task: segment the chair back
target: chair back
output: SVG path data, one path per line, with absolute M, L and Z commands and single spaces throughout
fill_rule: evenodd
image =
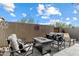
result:
M 9 36 L 8 39 L 10 42 L 10 46 L 12 49 L 13 50 L 19 50 L 19 45 L 17 41 L 17 37 L 16 34 L 13 34 Z M 21 52 L 19 51 L 18 51 L 19 53 Z
M 67 41 L 71 40 L 70 39 L 69 33 L 64 33 L 64 39 Z

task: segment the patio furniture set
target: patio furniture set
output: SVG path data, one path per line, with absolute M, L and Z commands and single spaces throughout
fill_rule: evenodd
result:
M 74 43 L 75 45 L 76 39 L 72 39 L 70 38 L 68 33 L 57 33 L 51 32 L 48 34 L 46 34 L 46 37 L 39 37 L 33 38 L 34 42 L 33 47 L 37 49 L 40 53 L 42 55 L 46 55 L 44 54 L 49 53 L 51 54 L 51 50 L 56 48 L 58 51 L 59 51 L 66 48 L 66 42 L 67 42 L 69 47 L 70 47 L 72 42 L 74 46 Z M 47 48 L 50 48 L 47 50 L 48 49 L 44 47 L 47 47 L 47 45 L 51 46 Z M 46 53 L 44 53 L 45 51 Z M 66 36 L 67 35 L 69 36 Z M 34 50 L 34 49 L 33 48 L 33 50 Z
M 76 40 L 74 39 L 72 39 L 68 36 L 66 36 L 70 34 L 66 33 L 56 33 L 50 32 L 48 35 L 47 33 L 45 37 L 37 37 L 33 38 L 33 42 L 24 44 L 21 39 L 18 39 L 16 35 L 17 34 L 13 34 L 9 36 L 7 40 L 9 47 L 9 55 L 12 56 L 23 56 L 34 55 L 35 51 L 35 48 L 39 53 L 39 54 L 43 56 L 47 54 L 48 53 L 52 54 L 51 53 L 53 47 L 53 50 L 55 48 L 59 51 L 66 48 L 66 42 L 67 42 L 70 44 L 68 45 L 70 48 L 72 42 L 74 44 Z M 6 55 L 6 53 L 3 54 Z M 66 40 L 67 40 L 68 41 L 66 41 Z

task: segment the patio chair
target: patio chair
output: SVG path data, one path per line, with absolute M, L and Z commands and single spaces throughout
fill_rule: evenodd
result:
M 65 42 L 68 42 L 70 47 L 72 42 L 74 45 L 76 41 L 76 39 L 74 39 L 70 38 L 70 37 L 69 33 L 64 33 L 64 36 Z
M 61 48 L 64 47 L 65 49 L 65 40 L 63 38 L 63 33 L 52 33 L 54 34 L 46 35 L 46 38 L 50 39 L 54 42 L 52 42 L 54 48 L 56 48 L 57 45 L 59 51 L 60 46 Z
M 11 56 L 26 56 L 27 54 L 27 56 L 31 54 L 32 54 L 32 46 L 33 45 L 29 44 L 24 45 L 20 39 L 18 40 L 16 36 L 16 34 L 11 34 L 13 35 L 9 36 L 7 40 L 9 45 L 10 51 L 9 49 L 10 55 Z
M 53 47 L 57 46 L 58 47 L 58 51 L 62 49 L 64 47 L 65 49 L 65 40 L 63 38 L 63 34 L 57 34 L 53 36 L 54 40 L 53 45 L 56 45 Z

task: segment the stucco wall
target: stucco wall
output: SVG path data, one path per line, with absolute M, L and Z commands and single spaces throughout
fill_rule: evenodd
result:
M 4 30 L 0 29 L 0 47 L 7 46 L 7 41 L 6 40 L 8 36 L 12 34 L 16 34 L 18 38 L 19 38 L 27 42 L 33 41 L 32 40 L 32 38 L 42 36 L 44 36 L 48 33 L 52 31 L 53 31 L 53 27 L 51 26 L 41 25 L 39 26 L 39 30 L 36 30 L 34 29 L 35 25 L 34 24 L 30 24 L 18 23 L 9 23 L 8 26 L 8 28 Z M 79 28 L 65 28 L 65 31 L 70 34 L 71 39 L 72 38 L 77 38 L 75 39 L 79 40 Z
M 17 35 L 18 38 L 21 38 L 22 40 L 25 40 L 26 42 L 29 42 L 32 41 L 32 38 L 34 38 L 34 37 L 44 36 L 46 33 L 49 33 L 50 31 L 53 31 L 53 28 L 51 26 L 44 26 L 44 25 L 41 25 L 39 26 L 39 30 L 36 30 L 34 29 L 35 26 L 34 24 L 24 24 L 24 23 L 9 23 L 8 28 L 6 30 L 5 33 L 4 32 L 3 30 L 2 31 L 0 30 L 1 31 L 0 34 L 2 34 L 0 35 L 0 46 L 7 46 L 7 41 L 5 39 L 10 35 L 14 33 Z M 3 36 L 5 34 L 5 37 Z M 3 31 L 3 32 L 2 31 Z M 2 35 L 2 36 L 1 36 Z

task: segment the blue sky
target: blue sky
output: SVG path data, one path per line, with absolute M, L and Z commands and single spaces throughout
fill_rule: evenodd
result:
M 35 22 L 39 24 L 48 25 L 55 22 L 55 21 L 59 22 L 63 22 L 67 24 L 71 24 L 77 26 L 79 26 L 78 22 L 79 24 L 79 19 L 78 21 L 79 17 L 79 5 L 78 4 L 66 3 L 6 3 L 8 4 L 4 3 L 0 3 L 0 16 L 4 17 L 7 21 L 11 22 L 15 22 L 20 20 L 21 19 L 25 17 L 29 17 L 33 18 Z

